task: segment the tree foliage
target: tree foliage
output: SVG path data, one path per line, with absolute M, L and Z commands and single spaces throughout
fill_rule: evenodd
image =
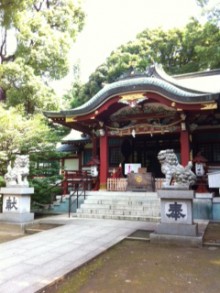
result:
M 56 191 L 58 193 L 58 189 L 51 189 L 51 185 L 61 178 L 59 174 L 59 162 L 63 154 L 56 151 L 56 144 L 63 135 L 64 128 L 53 125 L 53 131 L 51 131 L 51 127 L 44 118 L 40 114 L 30 115 L 25 117 L 21 107 L 17 108 L 13 107 L 9 109 L 6 109 L 0 106 L 0 187 L 4 182 L 3 177 L 6 172 L 7 166 L 9 162 L 14 160 L 15 154 L 29 154 L 30 158 L 30 171 L 29 182 L 35 189 L 35 193 L 32 198 L 35 201 L 43 203 L 50 203 L 52 194 Z
M 90 75 L 89 81 L 85 84 L 74 83 L 72 89 L 68 95 L 72 100 L 72 107 L 77 106 L 87 101 L 101 89 L 105 83 L 110 83 L 116 80 L 126 72 L 134 68 L 140 71 L 143 71 L 154 62 L 161 64 L 167 73 L 172 74 L 178 74 L 191 72 L 195 72 L 201 70 L 220 68 L 220 51 L 219 47 L 220 37 L 220 32 L 218 27 L 215 23 L 207 21 L 204 25 L 195 19 L 191 19 L 184 29 L 172 29 L 165 31 L 160 28 L 151 30 L 147 29 L 137 35 L 135 40 L 122 45 L 109 55 L 105 63 L 98 67 L 95 72 Z
M 8 106 L 15 106 L 23 103 L 26 113 L 33 113 L 39 109 L 55 109 L 57 106 L 55 93 L 48 85 L 51 80 L 59 79 L 65 76 L 69 72 L 68 54 L 72 45 L 76 38 L 78 32 L 82 29 L 84 22 L 84 15 L 79 4 L 74 0 L 13 0 L 15 1 L 2 0 L 0 4 L 0 28 L 1 32 L 0 41 L 0 85 L 6 93 L 6 102 Z
M 6 165 L 8 161 L 13 160 L 13 156 L 18 153 L 25 154 L 34 154 L 38 156 L 43 153 L 53 154 L 51 153 L 55 151 L 55 143 L 59 140 L 59 136 L 57 135 L 56 131 L 51 131 L 51 127 L 47 125 L 42 115 L 38 114 L 27 117 L 24 117 L 22 109 L 16 108 L 4 109 L 1 105 L 0 110 L 0 164 L 1 168 L 0 173 L 3 174 L 6 169 Z
M 207 20 L 210 22 L 215 24 L 219 26 L 220 18 L 220 2 L 218 2 L 210 0 L 198 0 L 196 1 L 199 7 L 200 6 L 202 9 L 202 14 L 205 18 Z

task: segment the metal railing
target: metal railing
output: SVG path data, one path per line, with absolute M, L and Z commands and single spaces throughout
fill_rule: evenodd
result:
M 70 192 L 69 201 L 69 211 L 68 213 L 70 218 L 71 213 L 71 209 L 76 199 L 77 209 L 79 206 L 79 197 L 82 196 L 83 196 L 85 201 L 86 196 L 86 190 L 87 182 L 87 178 L 80 177 L 82 178 L 79 179 L 78 177 L 76 182 L 72 182 L 73 186 L 73 190 Z M 76 197 L 75 200 L 73 200 L 71 199 L 75 196 Z
M 1 193 L 0 198 L 0 213 L 4 212 L 3 211 L 3 196 Z

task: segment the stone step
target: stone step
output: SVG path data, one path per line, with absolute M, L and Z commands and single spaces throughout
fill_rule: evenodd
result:
M 134 204 L 139 205 L 151 203 L 158 203 L 159 205 L 160 200 L 158 199 L 123 199 L 114 199 L 108 198 L 110 199 L 104 198 L 96 199 L 90 198 L 86 198 L 85 202 L 91 204 L 119 204 L 130 205 Z
M 92 196 L 94 198 L 113 198 L 117 198 L 115 199 L 122 198 L 152 198 L 156 198 L 158 197 L 157 193 L 153 192 L 148 194 L 146 193 L 141 193 L 143 192 L 136 193 L 128 192 L 124 194 L 121 194 L 117 192 L 113 193 L 111 192 L 110 194 L 106 193 L 101 193 L 103 194 L 97 193 L 92 194 L 89 192 L 85 194 L 88 197 Z
M 89 198 L 89 197 L 96 198 L 113 198 L 117 199 L 130 198 L 144 198 L 142 199 L 151 198 L 158 198 L 157 192 L 109 192 L 111 191 L 105 192 L 101 192 L 99 191 L 95 192 L 87 191 L 86 193 L 86 197 Z
M 89 218 L 116 219 L 147 221 L 157 221 L 160 217 L 160 200 L 158 197 L 156 192 L 108 192 L 88 192 L 86 198 L 84 202 L 76 212 L 77 217 Z
M 100 198 L 98 199 L 90 197 L 88 198 L 86 198 L 85 201 L 91 203 L 101 203 L 99 204 L 106 203 L 122 203 L 120 204 L 127 203 L 125 204 L 129 203 L 140 204 L 152 202 L 160 202 L 160 199 L 158 198 L 151 198 L 145 199 L 137 198 L 133 199 L 125 198 L 124 199 L 120 198 L 116 199 L 108 198 Z
M 91 196 L 86 196 L 86 200 L 98 201 L 102 200 L 111 201 L 137 201 L 142 202 L 149 201 L 158 200 L 160 199 L 156 196 L 95 196 L 95 195 L 93 196 L 89 195 Z
M 115 210 L 99 208 L 99 209 L 88 208 L 86 209 L 79 209 L 77 210 L 77 214 L 94 214 L 113 215 L 125 215 L 144 216 L 159 216 L 160 212 L 158 209 L 152 210 L 140 210 L 142 211 L 134 210 L 125 210 L 113 209 Z
M 93 203 L 93 204 L 86 202 L 84 202 L 81 206 L 82 209 L 91 208 L 96 209 L 101 208 L 105 209 L 109 209 L 114 210 L 112 209 L 130 210 L 147 210 L 153 208 L 155 208 L 160 209 L 160 204 L 158 203 L 145 203 L 141 205 L 131 204 L 133 205 L 127 204 L 129 205 L 123 204 L 101 204 Z
M 160 221 L 160 217 L 154 216 L 156 217 L 150 216 L 141 216 L 117 215 L 92 214 L 81 214 L 77 213 L 76 216 L 79 218 L 90 218 L 103 219 L 107 219 L 124 220 L 139 221 L 150 222 L 154 222 L 158 223 Z
M 160 210 L 160 204 L 154 203 L 155 204 L 150 203 L 152 204 L 133 205 L 126 205 L 118 204 L 120 205 L 114 204 L 95 204 L 85 203 L 85 202 L 79 207 L 82 209 L 92 208 L 93 209 L 100 209 L 117 210 L 138 210 L 136 211 L 147 210 L 156 209 Z

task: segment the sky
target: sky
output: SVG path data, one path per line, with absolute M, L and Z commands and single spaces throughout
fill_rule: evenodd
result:
M 199 8 L 196 4 L 196 0 L 82 0 L 83 9 L 86 15 L 84 30 L 79 34 L 71 52 L 71 64 L 79 63 L 81 72 L 80 76 L 82 82 L 86 82 L 90 74 L 100 65 L 105 62 L 106 58 L 119 46 L 135 39 L 135 36 L 147 28 L 151 29 L 160 27 L 166 30 L 175 27 L 183 27 L 189 20 L 191 16 L 198 16 L 200 12 Z M 68 77 L 61 81 L 57 88 L 61 91 L 68 89 L 73 79 L 71 73 Z

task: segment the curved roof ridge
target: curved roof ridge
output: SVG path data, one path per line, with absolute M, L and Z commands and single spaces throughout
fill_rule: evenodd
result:
M 133 77 L 129 79 L 125 79 L 117 81 L 107 85 L 96 94 L 89 100 L 82 105 L 76 108 L 65 111 L 60 112 L 68 115 L 81 114 L 83 111 L 83 114 L 88 113 L 92 111 L 105 102 L 106 102 L 106 99 L 110 98 L 114 95 L 120 95 L 124 94 L 129 91 L 130 92 L 151 91 L 156 90 L 163 94 L 168 93 L 172 95 L 174 100 L 184 102 L 188 102 L 192 99 L 194 99 L 194 102 L 198 102 L 206 100 L 211 101 L 211 94 L 196 92 L 185 89 L 180 88 L 175 85 L 164 80 L 153 76 L 151 77 Z
M 155 72 L 158 77 L 162 79 L 167 81 L 168 82 L 184 90 L 191 91 L 195 93 L 202 94 L 208 94 L 208 92 L 206 91 L 198 91 L 198 90 L 194 88 L 190 88 L 185 86 L 178 80 L 174 77 L 167 74 L 163 68 L 164 67 L 160 64 L 156 64 L 154 65 L 155 69 Z M 178 75 L 179 78 L 182 75 Z

